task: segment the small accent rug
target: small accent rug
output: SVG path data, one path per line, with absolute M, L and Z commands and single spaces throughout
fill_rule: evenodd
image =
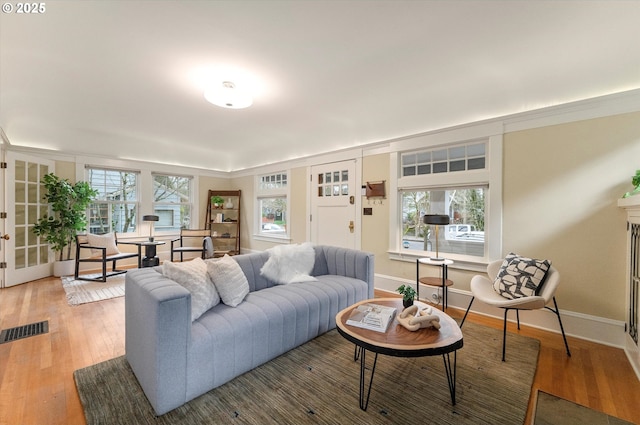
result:
M 68 304 L 72 306 L 125 296 L 125 278 L 123 274 L 117 276 L 109 277 L 106 282 L 96 282 L 79 280 L 75 280 L 73 276 L 66 276 L 61 278 L 63 287 L 67 297 Z M 90 274 L 85 277 L 95 277 L 100 276 L 100 274 Z
M 448 424 L 452 425 L 481 424 L 522 424 L 525 418 L 539 351 L 539 340 L 509 334 L 507 362 L 501 362 L 501 331 L 468 322 L 464 328 L 464 347 L 458 351 L 456 405 L 452 407 L 442 356 L 411 358 L 379 356 L 367 412 L 360 410 L 358 402 L 359 363 L 353 360 L 354 346 L 333 330 L 211 391 L 164 415 L 156 417 L 126 360 L 123 356 L 75 371 L 74 376 L 88 425 L 147 424 L 281 424 Z M 374 357 L 371 353 L 367 358 L 370 365 Z
M 632 423 L 623 420 L 572 402 L 538 390 L 537 406 L 535 416 L 535 425 L 633 425 Z

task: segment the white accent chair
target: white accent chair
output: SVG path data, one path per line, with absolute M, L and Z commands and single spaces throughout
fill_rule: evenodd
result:
M 462 328 L 471 307 L 476 298 L 483 303 L 496 307 L 504 309 L 502 361 L 505 361 L 506 345 L 507 314 L 509 310 L 516 310 L 517 326 L 520 330 L 519 310 L 533 310 L 546 308 L 554 313 L 557 317 L 560 328 L 566 349 L 567 356 L 571 356 L 560 315 L 555 296 L 555 292 L 560 283 L 560 273 L 552 265 L 550 268 L 543 284 L 539 295 L 525 297 L 513 299 L 506 298 L 500 295 L 494 290 L 493 285 L 502 264 L 504 260 L 498 260 L 488 264 L 487 269 L 487 277 L 480 275 L 475 275 L 470 282 L 471 291 L 473 295 L 460 326 Z M 553 300 L 554 308 L 547 306 Z

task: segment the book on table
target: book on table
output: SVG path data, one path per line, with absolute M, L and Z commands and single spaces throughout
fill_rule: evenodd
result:
M 395 307 L 384 306 L 370 303 L 366 303 L 354 308 L 346 322 L 347 325 L 354 326 L 379 332 L 386 332 L 390 324 L 395 317 L 396 311 Z

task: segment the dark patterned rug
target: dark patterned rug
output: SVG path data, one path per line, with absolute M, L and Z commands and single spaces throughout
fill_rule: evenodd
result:
M 464 345 L 457 355 L 457 404 L 452 407 L 442 357 L 402 358 L 379 356 L 367 412 L 358 408 L 359 363 L 353 361 L 354 347 L 334 330 L 303 345 L 160 417 L 156 416 L 123 356 L 76 371 L 74 376 L 88 425 L 107 424 L 270 424 L 457 424 L 523 424 L 538 359 L 539 344 L 537 340 L 509 334 L 507 362 L 501 362 L 501 347 L 502 335 L 500 331 L 468 322 L 463 329 Z
M 632 423 L 623 420 L 555 396 L 538 390 L 537 404 L 534 425 L 633 425 Z

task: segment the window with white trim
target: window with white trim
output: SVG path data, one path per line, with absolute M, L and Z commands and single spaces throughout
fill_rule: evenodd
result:
M 420 190 L 401 190 L 400 195 L 402 207 L 402 248 L 420 251 L 436 252 L 436 230 L 438 234 L 438 250 L 440 254 L 445 253 L 481 257 L 485 256 L 485 186 L 477 187 L 463 187 L 435 188 Z M 425 214 L 436 214 L 449 216 L 450 225 L 437 226 L 425 224 L 423 220 Z
M 460 143 L 416 151 L 401 152 L 398 156 L 398 244 L 400 252 L 421 256 L 434 256 L 436 251 L 436 226 L 424 223 L 424 214 L 443 214 L 449 217 L 449 224 L 437 226 L 438 246 L 439 255 L 460 260 L 477 261 L 488 258 L 490 240 L 488 226 L 490 222 L 488 218 L 491 174 L 488 152 L 490 144 L 488 140 L 476 141 Z
M 153 181 L 153 213 L 159 217 L 159 221 L 153 224 L 155 232 L 176 232 L 182 229 L 186 229 L 190 228 L 193 198 L 192 197 L 192 185 L 193 177 L 174 175 L 156 173 L 152 173 Z
M 101 234 L 114 231 L 123 234 L 137 232 L 139 197 L 139 172 L 127 170 L 108 169 L 87 167 L 87 180 L 93 188 L 99 192 L 89 208 L 88 232 L 96 234 Z
M 289 191 L 288 186 L 288 172 L 279 172 L 272 174 L 257 176 L 256 181 L 256 203 L 257 207 L 256 214 L 256 235 L 268 238 L 278 238 L 282 239 L 287 238 L 289 233 L 287 225 Z

